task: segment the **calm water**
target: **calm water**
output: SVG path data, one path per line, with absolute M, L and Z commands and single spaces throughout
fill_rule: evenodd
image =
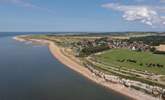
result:
M 124 100 L 128 99 L 128 98 L 112 91 L 110 91 L 102 87 L 97 85 L 68 68 L 64 65 L 59 62 L 55 59 L 52 56 L 49 52 L 47 47 L 43 46 L 35 46 L 31 44 L 27 44 L 18 42 L 12 39 L 12 37 L 1 37 L 0 40 L 0 100 Z

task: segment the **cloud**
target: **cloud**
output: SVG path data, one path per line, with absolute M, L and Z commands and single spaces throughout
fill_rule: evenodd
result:
M 163 7 L 154 7 L 142 5 L 123 5 L 115 3 L 110 3 L 102 5 L 102 7 L 113 10 L 118 11 L 123 13 L 122 17 L 126 20 L 129 21 L 135 21 L 139 22 L 152 26 L 163 26 L 164 28 L 165 24 L 165 16 L 161 16 L 160 14 L 160 10 L 162 10 L 162 12 L 165 8 Z
M 161 3 L 165 3 L 165 0 L 160 0 Z
M 42 10 L 40 11 L 45 11 L 49 13 L 54 13 L 52 10 L 42 7 L 39 6 L 29 2 L 26 0 L 0 0 L 0 2 L 6 3 L 15 4 L 15 5 L 28 8 Z
M 134 0 L 137 2 L 144 2 L 144 0 Z

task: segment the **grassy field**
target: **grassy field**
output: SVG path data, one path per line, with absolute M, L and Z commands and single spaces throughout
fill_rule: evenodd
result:
M 139 52 L 133 51 L 126 49 L 112 49 L 108 51 L 107 51 L 102 54 L 96 56 L 97 59 L 102 62 L 107 64 L 119 66 L 124 68 L 133 69 L 144 71 L 153 72 L 151 73 L 164 74 L 165 76 L 165 55 L 159 55 L 153 54 L 150 52 Z M 153 64 L 160 64 L 164 66 L 164 67 L 161 68 L 159 67 L 154 66 L 150 67 L 147 66 L 146 63 L 148 64 L 152 63 Z M 128 60 L 126 59 L 131 59 L 136 60 L 136 63 L 126 61 Z M 122 60 L 125 59 L 125 61 L 121 62 L 117 60 Z

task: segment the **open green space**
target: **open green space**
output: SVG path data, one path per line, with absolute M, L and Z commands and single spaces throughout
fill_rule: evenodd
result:
M 130 69 L 133 69 L 141 71 L 145 71 L 157 74 L 165 74 L 165 55 L 152 54 L 151 52 L 138 52 L 126 49 L 112 49 L 110 50 L 109 50 L 101 54 L 96 56 L 97 60 L 106 64 L 112 65 L 116 65 L 114 66 L 124 68 Z

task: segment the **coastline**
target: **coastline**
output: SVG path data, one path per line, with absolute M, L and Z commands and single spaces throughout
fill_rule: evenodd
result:
M 157 100 L 157 98 L 151 96 L 139 91 L 129 88 L 126 87 L 120 84 L 116 84 L 108 82 L 107 82 L 103 79 L 95 75 L 88 69 L 74 61 L 63 54 L 61 50 L 61 47 L 57 46 L 54 42 L 46 40 L 40 40 L 34 39 L 30 39 L 30 41 L 34 42 L 38 42 L 44 44 L 48 44 L 49 51 L 50 51 L 53 56 L 63 64 L 70 68 L 71 69 L 77 72 L 87 78 L 98 84 L 103 86 L 109 89 L 119 93 L 121 94 L 129 97 L 136 100 Z M 21 42 L 27 41 L 19 37 L 15 37 L 12 39 L 14 39 Z

